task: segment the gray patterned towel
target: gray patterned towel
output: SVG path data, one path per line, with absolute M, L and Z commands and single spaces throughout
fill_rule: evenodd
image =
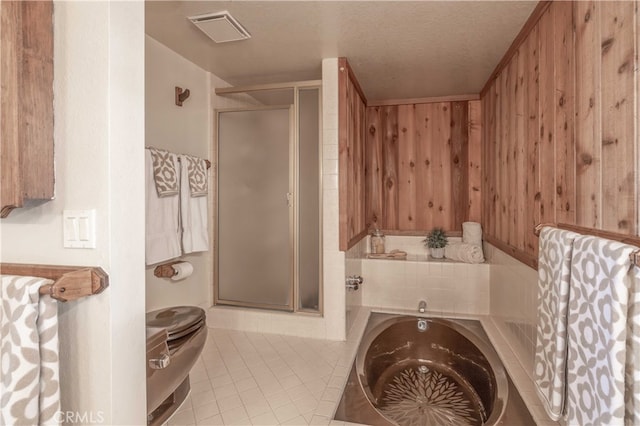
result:
M 567 344 L 566 338 L 567 328 L 567 312 L 569 301 L 570 267 L 573 240 L 579 235 L 572 232 L 545 226 L 540 233 L 539 246 L 538 289 L 538 312 L 537 335 L 534 376 L 537 391 L 545 409 L 551 418 L 557 420 L 561 418 L 564 410 L 566 387 L 566 366 Z
M 637 377 L 640 366 L 636 363 L 625 371 L 625 365 L 631 354 L 627 354 L 627 344 L 637 345 L 637 336 L 630 342 L 627 338 L 628 320 L 637 322 L 637 318 L 628 318 L 630 290 L 638 288 L 636 276 L 632 275 L 629 254 L 638 248 L 626 244 L 591 236 L 581 236 L 575 239 L 571 265 L 571 277 L 568 325 L 567 392 L 567 425 L 608 425 L 637 424 L 638 419 L 625 421 L 625 374 Z M 627 390 L 632 392 L 637 383 L 626 383 Z M 632 395 L 626 398 L 628 402 L 637 396 Z M 637 296 L 632 295 L 635 301 Z
M 177 195 L 179 190 L 178 176 L 176 166 L 176 155 L 164 150 L 150 147 L 149 150 L 152 157 L 153 171 L 156 189 L 159 197 L 165 197 Z
M 208 189 L 207 168 L 205 160 L 187 155 L 183 155 L 182 158 L 186 157 L 190 191 L 191 197 L 200 197 L 208 195 Z
M 625 425 L 636 425 L 640 424 L 640 266 L 632 268 L 628 276 L 629 282 L 629 295 L 627 319 L 626 365 L 625 374 L 625 403 L 626 407 L 625 420 Z
M 59 425 L 60 396 L 58 364 L 58 327 L 57 302 L 48 296 L 40 298 L 38 288 L 53 281 L 40 278 L 19 276 L 1 275 L 0 280 L 1 312 L 0 337 L 2 356 L 2 373 L 0 383 L 0 425 Z

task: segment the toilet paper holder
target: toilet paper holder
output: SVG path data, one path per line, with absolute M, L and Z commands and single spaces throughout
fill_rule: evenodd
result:
M 184 261 L 171 261 L 173 262 L 168 262 L 157 266 L 154 270 L 154 275 L 159 278 L 170 278 L 176 275 L 179 272 L 172 266 L 178 263 L 182 263 Z

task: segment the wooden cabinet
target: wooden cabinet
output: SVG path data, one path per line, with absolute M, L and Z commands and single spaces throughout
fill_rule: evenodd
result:
M 50 200 L 54 195 L 53 91 L 53 5 L 51 1 L 2 1 L 0 5 L 1 24 L 0 29 L 1 75 L 0 98 L 0 167 L 1 177 L 0 200 L 0 217 L 6 217 L 14 208 L 23 207 L 27 202 Z

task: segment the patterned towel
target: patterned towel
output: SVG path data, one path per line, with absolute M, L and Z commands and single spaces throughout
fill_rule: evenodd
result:
M 199 158 L 186 155 L 181 156 L 187 159 L 187 166 L 190 191 L 191 197 L 199 197 L 208 195 L 208 189 L 207 168 L 205 160 Z
M 630 276 L 631 264 L 628 255 L 638 248 L 626 244 L 591 236 L 581 236 L 575 239 L 571 265 L 571 277 L 568 328 L 567 389 L 567 425 L 600 425 L 623 424 L 625 420 L 625 365 L 628 359 L 627 344 L 638 345 L 627 339 L 627 318 L 629 311 L 629 294 L 632 282 L 637 291 L 637 281 Z M 637 375 L 639 366 L 636 362 L 626 374 Z M 628 390 L 637 383 L 627 383 Z M 632 394 L 626 401 L 634 399 Z M 634 312 L 637 316 L 637 304 Z M 637 424 L 637 420 L 630 424 Z
M 573 240 L 579 235 L 572 232 L 545 226 L 541 232 L 539 242 L 538 295 L 538 312 L 537 335 L 534 376 L 537 392 L 549 416 L 555 420 L 560 419 L 564 411 L 566 382 L 565 378 L 566 370 L 567 343 L 566 339 L 567 327 L 567 311 L 569 300 L 570 266 Z
M 626 363 L 625 376 L 625 403 L 626 407 L 625 420 L 625 425 L 636 425 L 640 424 L 640 266 L 632 267 L 628 275 L 629 287 L 629 295 L 627 319 Z
M 150 147 L 149 150 L 152 156 L 153 170 L 156 189 L 159 197 L 165 197 L 177 195 L 179 190 L 178 176 L 175 161 L 175 155 L 167 151 Z
M 38 289 L 43 285 L 52 283 L 52 281 L 40 278 L 18 276 L 2 275 L 0 279 L 0 289 L 2 318 L 0 325 L 1 363 L 0 398 L 0 425 L 47 425 L 58 424 L 56 413 L 60 411 L 60 398 L 58 364 L 58 331 L 57 302 L 48 296 L 40 298 Z

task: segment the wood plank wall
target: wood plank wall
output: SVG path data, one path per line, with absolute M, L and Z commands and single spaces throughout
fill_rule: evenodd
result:
M 532 229 L 539 222 L 565 223 L 631 235 L 638 235 L 639 122 L 636 112 L 640 95 L 638 72 L 638 1 L 543 3 L 535 19 L 528 23 L 527 32 L 502 62 L 481 93 L 483 132 L 482 157 L 483 229 L 487 240 L 533 267 L 537 266 L 538 241 Z
M 346 58 L 339 58 L 338 64 L 339 70 L 338 76 L 339 130 L 338 162 L 339 174 L 339 249 L 345 251 L 359 241 L 368 232 L 365 223 L 365 184 L 364 180 L 365 166 L 365 115 L 366 99 Z
M 462 221 L 479 221 L 481 213 L 481 113 L 479 101 L 442 102 L 371 106 L 366 108 L 365 189 L 366 204 L 365 213 L 367 230 L 376 227 L 391 233 L 398 232 L 423 235 L 434 227 L 442 227 L 448 231 L 461 231 Z

